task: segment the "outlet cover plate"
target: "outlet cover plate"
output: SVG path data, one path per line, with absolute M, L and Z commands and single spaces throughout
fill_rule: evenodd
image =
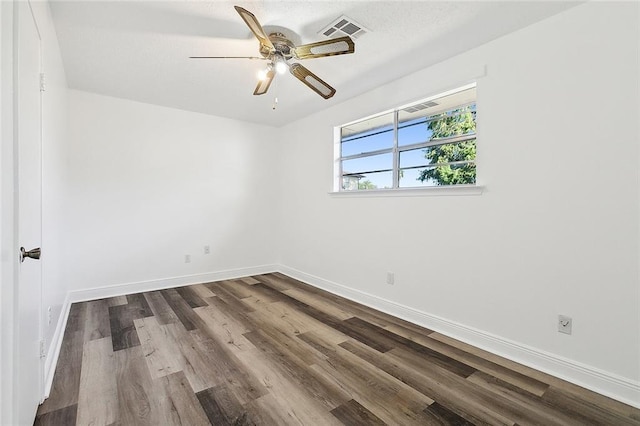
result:
M 395 274 L 392 272 L 387 272 L 387 274 L 386 283 L 389 285 L 394 285 L 395 281 Z
M 562 315 L 558 315 L 558 332 L 571 335 L 572 333 L 572 318 L 567 316 Z

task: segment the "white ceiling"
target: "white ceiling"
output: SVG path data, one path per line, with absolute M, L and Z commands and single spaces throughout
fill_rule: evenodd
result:
M 69 84 L 71 88 L 154 104 L 276 126 L 281 126 L 343 101 L 412 72 L 436 63 L 574 6 L 579 3 L 558 1 L 350 1 L 218 1 L 65 1 L 53 0 L 51 7 Z M 346 15 L 372 31 L 355 40 L 356 54 L 304 60 L 300 62 L 338 90 L 331 100 L 324 100 L 289 74 L 277 77 L 266 96 L 253 96 L 257 71 L 265 65 L 263 61 L 230 59 L 224 60 L 195 60 L 188 56 L 258 56 L 258 42 L 233 8 L 237 4 L 254 13 L 263 26 L 285 26 L 302 43 L 325 40 L 317 33 L 342 14 Z M 279 102 L 276 110 L 271 109 L 276 94 Z

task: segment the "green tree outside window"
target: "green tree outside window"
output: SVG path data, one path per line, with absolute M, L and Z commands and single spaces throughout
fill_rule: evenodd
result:
M 475 111 L 469 106 L 452 111 L 450 115 L 443 113 L 442 118 L 429 122 L 428 129 L 433 132 L 430 140 L 475 133 L 476 128 Z M 446 164 L 421 170 L 418 181 L 432 180 L 439 185 L 476 184 L 476 168 L 475 163 L 455 164 Z M 476 160 L 476 143 L 475 138 L 472 140 L 429 147 L 425 149 L 425 156 L 431 164 L 449 163 L 459 161 Z

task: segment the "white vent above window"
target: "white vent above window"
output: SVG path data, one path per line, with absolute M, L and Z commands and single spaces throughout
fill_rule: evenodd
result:
M 371 32 L 363 26 L 347 16 L 343 15 L 321 30 L 318 34 L 322 35 L 329 38 L 333 38 L 345 36 L 349 36 L 353 39 L 360 37 L 366 33 Z
M 415 112 L 439 105 L 438 103 L 431 101 L 427 102 L 413 105 L 409 107 L 403 109 L 403 111 L 405 111 L 411 113 Z

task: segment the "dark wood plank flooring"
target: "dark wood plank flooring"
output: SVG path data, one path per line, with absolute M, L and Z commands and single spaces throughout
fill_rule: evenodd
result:
M 72 304 L 50 397 L 39 408 L 35 424 L 43 425 L 383 425 L 640 425 L 640 410 L 428 330 L 310 286 L 278 273 L 274 273 Z

